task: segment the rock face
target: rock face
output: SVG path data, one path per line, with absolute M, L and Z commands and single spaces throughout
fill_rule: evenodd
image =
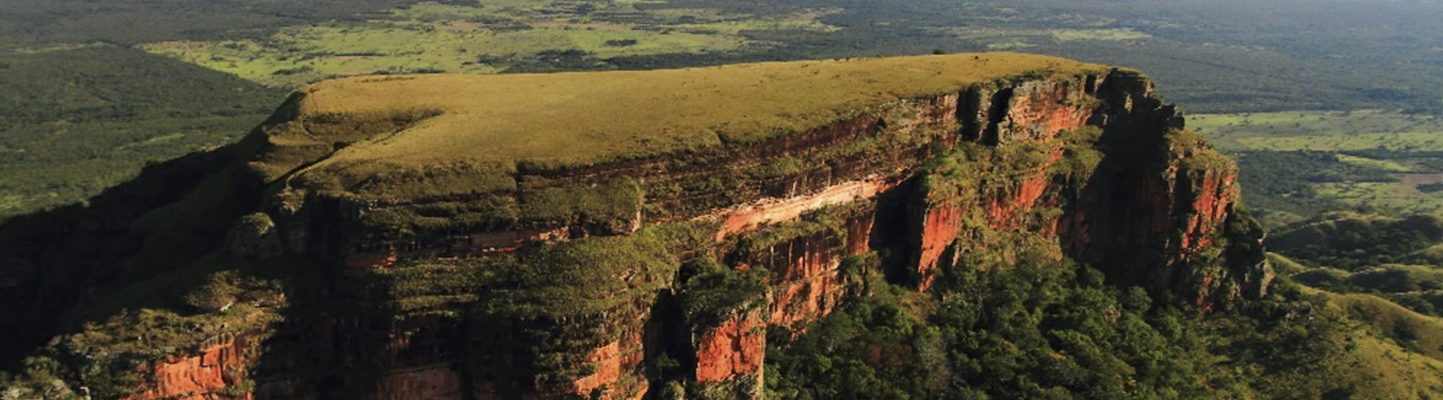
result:
M 172 355 L 150 363 L 141 370 L 151 379 L 151 385 L 142 392 L 125 398 L 129 400 L 183 399 L 188 400 L 207 400 L 243 396 L 247 396 L 243 390 L 226 390 L 242 383 L 250 360 L 246 360 L 247 344 L 244 339 L 232 340 L 200 349 L 199 354 L 187 355 Z
M 760 388 L 762 365 L 766 342 L 765 333 L 767 323 L 758 309 L 728 320 L 721 325 L 702 333 L 695 344 L 697 361 L 696 370 L 696 380 L 700 383 L 726 382 L 740 380 L 751 380 L 750 384 L 754 388 Z
M 206 263 L 278 278 L 286 288 L 285 304 L 254 307 L 283 321 L 245 330 L 246 346 L 229 342 L 151 361 L 128 373 L 140 383 L 126 399 L 315 398 L 404 399 L 522 398 L 529 399 L 634 399 L 684 386 L 689 398 L 760 398 L 768 339 L 798 333 L 861 290 L 870 275 L 930 290 L 940 274 L 962 264 L 980 264 L 978 249 L 1017 243 L 998 240 L 1008 234 L 1056 246 L 1067 257 L 1105 267 L 1110 276 L 1181 293 L 1204 309 L 1239 296 L 1264 296 L 1271 275 L 1263 260 L 1257 226 L 1237 210 L 1236 166 L 1184 128 L 1180 111 L 1155 97 L 1151 82 L 1137 72 L 1091 68 L 986 79 L 939 93 L 908 96 L 837 112 L 833 122 L 802 131 L 705 147 L 682 154 L 648 155 L 559 167 L 519 164 L 496 183 L 437 194 L 379 196 L 358 192 L 368 181 L 339 184 L 319 178 L 329 151 L 366 145 L 362 131 L 397 132 L 434 112 L 330 123 L 291 103 L 242 145 L 255 150 L 241 160 L 254 168 L 229 179 L 253 183 L 259 206 L 235 211 L 230 235 Z M 395 178 L 398 185 L 433 181 L 448 185 L 497 177 L 489 167 L 456 164 Z M 299 124 L 313 137 L 336 131 L 334 144 L 294 146 L 283 135 Z M 253 166 L 292 159 L 293 170 Z

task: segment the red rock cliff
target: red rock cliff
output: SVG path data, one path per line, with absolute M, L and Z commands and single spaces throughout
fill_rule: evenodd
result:
M 856 268 L 891 268 L 924 292 L 934 285 L 938 272 L 969 262 L 1009 233 L 1058 244 L 1066 256 L 1116 269 L 1108 273 L 1184 293 L 1203 307 L 1241 295 L 1262 296 L 1270 278 L 1254 233 L 1237 210 L 1236 166 L 1182 128 L 1181 114 L 1155 97 L 1149 80 L 1131 71 L 1117 71 L 1030 79 L 1005 79 L 844 113 L 828 126 L 753 142 L 740 141 L 696 150 L 687 156 L 639 157 L 574 168 L 519 167 L 500 190 L 388 199 L 273 190 L 260 209 L 282 256 L 247 255 L 249 263 L 284 266 L 292 292 L 282 320 L 252 353 L 225 344 L 152 362 L 136 371 L 147 387 L 128 399 L 311 398 L 406 399 L 516 398 L 535 399 L 642 399 L 668 380 L 693 380 L 710 397 L 759 397 L 769 328 L 799 334 L 810 322 L 829 314 L 862 284 Z M 724 266 L 706 297 L 682 287 L 705 261 Z M 879 249 L 904 265 L 861 265 Z
M 226 335 L 212 339 L 195 351 L 168 356 L 142 366 L 142 376 L 146 379 L 144 391 L 124 397 L 128 400 L 199 400 L 252 399 L 251 393 L 245 388 L 253 388 L 254 383 L 248 380 L 247 372 L 259 345 L 247 336 Z

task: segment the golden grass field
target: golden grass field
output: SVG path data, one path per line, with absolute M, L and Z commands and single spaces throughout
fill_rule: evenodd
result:
M 1106 71 L 1105 66 L 1045 56 L 1005 53 L 765 63 L 671 70 L 498 75 L 428 75 L 351 77 L 324 82 L 301 89 L 307 95 L 299 106 L 302 118 L 349 116 L 366 119 L 425 110 L 440 113 L 392 135 L 379 135 L 336 152 L 316 169 L 381 163 L 409 166 L 461 161 L 508 164 L 523 162 L 558 166 L 579 165 L 721 145 L 725 142 L 750 142 L 824 126 L 859 110 L 895 101 L 957 91 L 970 85 L 1038 71 L 1061 75 Z

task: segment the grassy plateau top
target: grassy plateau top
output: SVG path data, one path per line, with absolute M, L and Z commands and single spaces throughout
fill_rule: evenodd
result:
M 417 75 L 352 77 L 323 82 L 302 89 L 303 97 L 294 105 L 297 119 L 313 129 L 272 139 L 277 145 L 332 148 L 333 135 L 358 135 L 346 122 L 398 120 L 426 116 L 395 131 L 368 132 L 358 141 L 338 148 L 297 174 L 311 188 L 377 196 L 417 196 L 510 189 L 519 164 L 542 169 L 576 167 L 745 143 L 753 143 L 823 127 L 873 107 L 892 102 L 955 93 L 970 86 L 1020 77 L 1070 76 L 1107 71 L 1106 66 L 1046 56 L 1011 53 L 982 53 L 884 58 L 762 63 L 669 70 L 497 75 Z M 263 167 L 279 172 L 301 165 L 286 162 Z
M 801 132 L 834 122 L 852 111 L 901 99 L 953 92 L 970 84 L 1019 75 L 1032 70 L 1066 75 L 1105 67 L 1046 56 L 1006 53 L 986 53 L 866 59 L 763 63 L 672 70 L 500 75 L 424 75 L 345 78 L 321 83 L 303 89 L 308 95 L 300 106 L 302 114 L 382 114 L 406 110 L 438 110 L 440 114 L 385 139 L 341 151 L 333 160 L 358 159 L 416 162 L 462 159 L 559 161 L 568 164 L 599 160 L 621 155 L 658 152 L 760 140 L 788 132 Z

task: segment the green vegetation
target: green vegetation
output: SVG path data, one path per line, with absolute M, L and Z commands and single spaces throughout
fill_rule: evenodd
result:
M 1088 40 L 1112 40 L 1116 41 L 1146 39 L 1152 37 L 1145 33 L 1135 31 L 1129 28 L 1123 28 L 1121 29 L 1060 29 L 1051 31 L 1051 33 L 1056 40 L 1065 42 L 1069 41 Z
M 1401 109 L 1415 116 L 1443 112 L 1443 82 L 1438 78 L 1437 43 L 1428 12 L 1388 12 L 1404 5 L 1339 4 L 1337 13 L 1323 13 L 1305 0 L 1276 1 L 1265 7 L 1217 7 L 1193 1 L 1138 7 L 1135 0 L 1111 2 L 1049 0 L 1025 4 L 994 2 L 811 0 L 781 3 L 697 0 L 593 2 L 520 0 L 420 2 L 412 0 L 218 2 L 190 0 L 125 2 L 99 7 L 75 0 L 15 0 L 0 9 L 0 74 L 39 84 L 4 90 L 23 99 L 58 99 L 54 107 L 74 110 L 90 106 L 65 97 L 72 81 L 128 87 L 187 87 L 185 94 L 135 90 L 147 99 L 183 99 L 198 93 L 225 93 L 225 87 L 200 83 L 218 78 L 217 69 L 275 87 L 290 87 L 332 76 L 432 72 L 544 72 L 573 70 L 695 67 L 745 61 L 841 58 L 861 56 L 1011 49 L 1138 67 L 1153 72 L 1165 92 L 1192 111 L 1225 112 L 1313 109 Z M 206 101 L 178 101 L 179 108 L 151 108 L 148 100 L 132 97 L 133 111 L 171 116 L 86 123 L 37 120 L 0 134 L 0 141 L 22 135 L 22 143 L 0 142 L 0 158 L 28 152 L 5 170 L 20 171 L 13 182 L 0 182 L 0 214 L 14 214 L 75 202 L 126 178 L 143 162 L 170 158 L 199 148 L 235 140 L 279 99 L 279 93 L 248 84 L 246 96 L 225 103 L 247 111 L 224 118 L 176 119 L 175 114 L 204 115 L 216 110 Z M 74 54 L 102 65 L 143 66 L 179 58 L 211 69 L 169 70 L 148 79 L 125 74 L 59 80 L 67 67 L 30 64 L 21 58 Z M 112 43 L 138 58 L 124 62 L 91 53 Z M 89 139 L 124 132 L 123 140 L 96 142 Z M 1408 145 L 1425 146 L 1428 139 L 1404 137 Z M 4 114 L 30 106 L 3 104 Z M 163 56 L 143 56 L 131 49 L 144 49 Z M 82 132 L 78 135 L 44 136 L 56 132 Z M 1320 24 L 1293 23 L 1305 17 Z M 38 151 L 61 156 L 36 157 Z M 1359 196 L 1356 203 L 1380 196 Z M 1400 26 L 1396 32 L 1378 26 Z
M 707 223 L 680 223 L 644 229 L 627 237 L 600 237 L 555 244 L 538 243 L 524 248 L 514 256 L 482 261 L 496 265 L 485 270 L 494 276 L 485 285 L 490 288 L 478 306 L 484 314 L 558 321 L 567 316 L 589 316 L 624 307 L 647 307 L 650 302 L 632 303 L 631 295 L 646 296 L 655 295 L 653 290 L 629 287 L 626 281 L 617 277 L 632 275 L 653 289 L 667 286 L 682 264 L 675 256 L 697 248 L 709 240 Z
M 1294 260 L 1353 271 L 1372 266 L 1410 261 L 1419 252 L 1443 241 L 1443 217 L 1428 215 L 1417 215 L 1404 218 L 1397 218 L 1349 213 L 1336 213 L 1286 229 L 1274 232 L 1266 243 L 1270 250 L 1288 256 Z
M 1383 264 L 1384 265 L 1350 273 L 1344 270 L 1322 267 L 1309 270 L 1293 276 L 1295 280 L 1308 286 L 1341 293 L 1360 292 L 1401 293 L 1408 292 L 1431 291 L 1443 289 L 1443 270 L 1429 266 L 1417 265 Z
M 152 361 L 169 356 L 197 354 L 206 348 L 228 342 L 239 336 L 247 336 L 254 341 L 242 341 L 235 351 L 250 352 L 256 350 L 245 346 L 264 339 L 267 328 L 283 321 L 284 286 L 277 272 L 309 263 L 295 258 L 272 259 L 265 265 L 248 263 L 217 254 L 211 254 L 190 266 L 143 280 L 89 303 L 76 314 L 64 316 L 64 321 L 78 323 L 79 329 L 29 357 L 22 380 L 10 382 L 6 390 L 30 390 L 34 393 L 72 391 L 64 385 L 55 385 L 48 377 L 70 380 L 88 388 L 91 395 L 103 398 L 117 398 L 136 393 L 143 388 L 132 373 Z M 76 358 L 90 361 L 84 369 L 63 366 Z
M 521 226 L 546 227 L 568 225 L 603 226 L 614 227 L 607 231 L 619 233 L 631 230 L 630 225 L 635 224 L 639 226 L 644 191 L 634 179 L 623 178 L 594 187 L 561 187 L 544 189 L 523 193 L 526 197 L 520 211 Z
M 790 399 L 843 398 L 1149 398 L 1272 398 L 1327 399 L 1350 393 L 1366 393 L 1368 398 L 1426 398 L 1436 395 L 1443 364 L 1435 350 L 1426 350 L 1436 341 L 1435 320 L 1345 297 L 1302 294 L 1288 281 L 1277 284 L 1279 294 L 1244 308 L 1203 316 L 1164 299 L 1155 299 L 1142 289 L 1105 286 L 1103 274 L 1095 269 L 1038 258 L 1028 258 L 1004 268 L 961 268 L 951 271 L 931 296 L 939 303 L 933 311 L 910 309 L 891 296 L 879 295 L 855 300 L 832 315 L 811 325 L 807 334 L 786 345 L 770 348 L 767 359 L 768 397 Z
M 988 50 L 1005 50 L 1030 49 L 1034 51 L 1040 46 L 1061 45 L 1068 42 L 1087 41 L 1123 41 L 1135 44 L 1138 40 L 1152 38 L 1148 34 L 1136 31 L 1130 28 L 1113 28 L 1091 29 L 1079 26 L 1080 29 L 1031 29 L 1015 27 L 994 27 L 988 26 L 980 27 L 971 26 L 952 28 L 950 33 L 963 40 L 979 43 Z
M 1404 218 L 1352 213 L 1331 213 L 1317 219 L 1297 224 L 1275 233 L 1268 239 L 1267 246 L 1280 254 L 1270 256 L 1274 266 L 1285 265 L 1278 272 L 1308 286 L 1336 293 L 1365 294 L 1381 297 L 1349 297 L 1353 299 L 1368 299 L 1366 303 L 1380 303 L 1386 299 L 1420 314 L 1436 317 L 1443 316 L 1443 218 L 1435 215 L 1416 215 Z
M 1358 294 L 1334 294 L 1328 293 L 1328 297 L 1332 306 L 1338 307 L 1346 311 L 1350 319 L 1361 322 L 1362 326 L 1374 336 L 1391 339 L 1399 346 L 1407 350 L 1436 360 L 1443 359 L 1443 319 L 1421 315 L 1398 305 L 1375 296 Z M 1416 379 L 1417 375 L 1429 372 L 1438 372 L 1443 370 L 1432 369 L 1403 373 L 1404 377 Z
M 1364 182 L 1348 183 L 1332 183 L 1320 185 L 1317 190 L 1320 196 L 1336 199 L 1345 205 L 1354 205 L 1355 209 L 1372 212 L 1379 212 L 1391 215 L 1422 213 L 1434 213 L 1443 211 L 1443 198 L 1436 197 L 1433 192 L 1426 191 L 1427 186 L 1409 185 L 1405 182 L 1386 183 L 1380 182 Z
M 468 351 L 474 352 L 467 361 L 502 372 L 502 377 L 489 379 L 504 389 L 511 385 L 553 387 L 565 386 L 590 373 L 589 352 L 637 330 L 663 289 L 671 286 L 681 267 L 678 255 L 697 251 L 713 240 L 710 234 L 717 227 L 704 223 L 678 223 L 644 229 L 626 237 L 597 237 L 563 243 L 535 243 L 525 246 L 513 256 L 479 259 L 483 265 L 479 297 L 468 313 L 476 322 Z M 517 354 L 520 363 L 508 358 L 496 358 L 495 354 Z M 499 342 L 492 340 L 496 334 L 513 339 Z
M 273 177 L 310 159 L 326 158 L 307 169 L 307 179 L 326 182 L 324 175 L 359 176 L 347 169 L 375 170 L 376 160 L 404 169 L 457 160 L 502 164 L 496 171 L 570 167 L 720 146 L 726 143 L 752 143 L 804 131 L 845 119 L 857 110 L 956 91 L 970 84 L 1004 78 L 1019 71 L 1038 71 L 1039 75 L 1100 71 L 1103 67 L 1047 57 L 1016 54 L 991 54 L 985 59 L 968 54 L 942 56 L 757 64 L 699 69 L 638 72 L 482 76 L 434 75 L 346 78 L 311 86 L 293 107 L 301 114 L 293 124 L 272 128 L 270 141 L 296 152 L 310 152 L 305 158 L 287 156 L 262 167 Z M 327 156 L 318 151 L 340 140 L 356 142 Z M 416 121 L 417 110 L 434 110 L 435 116 Z M 347 138 L 315 137 L 328 130 Z M 473 191 L 468 185 L 455 185 L 446 190 Z M 373 136 L 356 140 L 357 131 Z M 482 176 L 488 182 L 498 177 Z
M 16 46 L 41 49 L 102 41 L 139 46 L 278 84 L 314 79 L 332 74 L 433 70 L 488 72 L 526 63 L 529 56 L 546 50 L 591 52 L 589 67 L 651 68 L 696 66 L 747 60 L 806 59 L 998 49 L 1017 49 L 1139 67 L 1156 73 L 1166 92 L 1192 110 L 1241 112 L 1271 110 L 1391 108 L 1418 113 L 1443 113 L 1443 81 L 1438 78 L 1437 48 L 1443 48 L 1430 29 L 1437 5 L 1341 3 L 1325 9 L 1305 0 L 1288 0 L 1250 7 L 1221 7 L 1202 1 L 1143 3 L 1139 0 L 1003 2 L 808 0 L 782 3 L 721 0 L 620 1 L 616 2 L 518 0 L 422 2 L 411 0 L 318 1 L 301 3 L 273 0 L 245 3 L 189 1 L 131 2 L 98 9 L 76 1 L 17 0 L 0 12 L 0 35 Z M 634 46 L 606 46 L 608 40 L 633 40 Z M 475 45 L 498 37 L 516 39 L 486 46 Z M 361 37 L 374 41 L 374 48 L 357 44 Z M 426 43 L 455 44 L 437 48 Z
M 738 271 L 712 260 L 702 259 L 684 266 L 685 272 L 691 275 L 681 284 L 678 299 L 681 308 L 690 326 L 707 329 L 716 327 L 730 318 L 766 306 L 766 292 L 767 288 L 764 284 L 768 272 L 763 269 L 755 269 L 747 271 Z
M 1443 199 L 1433 187 L 1443 180 L 1443 165 L 1438 158 L 1443 152 L 1443 143 L 1436 138 L 1443 132 L 1443 122 L 1438 117 L 1369 110 L 1345 112 L 1291 112 L 1197 115 L 1189 117 L 1189 126 L 1206 135 L 1225 151 L 1239 159 L 1246 203 L 1253 207 L 1268 225 L 1276 227 L 1316 216 L 1325 211 L 1344 209 L 1374 210 L 1395 215 L 1443 212 Z
M 1395 151 L 1431 151 L 1443 149 L 1443 140 L 1437 137 L 1443 130 L 1443 120 L 1433 116 L 1404 114 L 1374 110 L 1344 111 L 1316 111 L 1226 114 L 1197 114 L 1188 116 L 1188 127 L 1205 134 L 1225 150 L 1256 150 L 1285 151 L 1298 150 L 1337 151 L 1383 149 Z
M 1387 171 L 1390 172 L 1410 172 L 1410 168 L 1397 162 L 1388 160 L 1380 160 L 1338 153 L 1334 155 L 1337 159 L 1337 161 L 1366 169 Z
M 470 5 L 424 3 L 393 10 L 389 16 L 378 16 L 364 23 L 343 23 L 285 28 L 262 40 L 157 42 L 143 46 L 147 51 L 170 56 L 272 86 L 293 87 L 330 77 L 382 73 L 427 72 L 495 73 L 512 68 L 529 57 L 557 50 L 579 51 L 581 56 L 592 60 L 627 56 L 730 51 L 749 45 L 764 46 L 737 35 L 740 30 L 785 29 L 815 29 L 825 31 L 830 27 L 815 21 L 816 13 L 774 16 L 728 15 L 702 8 L 696 17 L 677 10 L 652 16 L 630 3 L 504 1 Z
M 1053 179 L 1088 180 L 1101 157 L 1096 129 L 1063 133 L 1063 149 L 1024 142 L 1001 148 L 964 145 L 928 166 L 920 186 L 930 201 L 960 202 L 966 215 L 959 233 L 967 238 L 950 250 L 965 255 L 956 266 L 944 267 L 929 293 L 920 294 L 881 282 L 869 284 L 863 298 L 852 299 L 838 312 L 809 326 L 800 339 L 768 349 L 768 397 L 794 399 L 845 398 L 1264 398 L 1328 399 L 1360 392 L 1383 398 L 1427 398 L 1437 395 L 1443 365 L 1433 328 L 1439 322 L 1374 298 L 1366 300 L 1306 292 L 1284 275 L 1265 299 L 1221 303 L 1206 315 L 1171 294 L 1115 285 L 1140 277 L 1105 277 L 1101 271 L 1066 260 L 1058 243 L 1039 234 L 1033 224 L 1058 211 L 1046 206 L 1005 217 L 1018 227 L 990 226 L 972 203 L 978 198 L 1005 198 L 1018 181 L 1051 175 Z M 1195 154 L 1183 167 L 1192 171 L 1227 169 L 1227 159 L 1216 153 Z M 1360 240 L 1376 235 L 1410 248 L 1428 247 L 1410 235 L 1387 235 L 1383 226 L 1367 231 L 1349 230 Z M 1204 148 L 1197 133 L 1179 130 L 1166 136 L 1163 148 Z M 1039 167 L 1057 149 L 1073 155 L 1043 172 Z M 1287 274 L 1310 268 L 1273 254 Z M 1228 244 L 1218 243 L 1197 257 L 1207 261 Z M 1424 227 L 1433 225 L 1424 219 L 1401 224 Z M 1225 266 L 1193 265 L 1206 271 Z
M 1384 213 L 1443 211 L 1443 150 L 1434 140 L 1443 111 L 1436 4 L 1330 3 L 1329 8 L 1299 0 L 1220 8 L 1215 2 L 1177 1 L 1140 7 L 1140 0 L 1015 2 L 805 0 L 774 4 L 730 0 L 417 2 L 407 0 L 108 1 L 10 0 L 0 7 L 0 219 L 85 199 L 159 160 L 232 142 L 266 115 L 282 94 L 270 88 L 304 84 L 333 75 L 673 68 L 747 61 L 1017 49 L 1154 70 L 1164 92 L 1194 111 L 1387 109 L 1401 112 L 1243 114 L 1191 124 L 1241 159 L 1246 199 L 1274 227 L 1343 207 L 1373 209 Z M 888 289 L 840 313 L 771 358 L 779 397 L 926 397 L 940 394 L 987 394 L 994 397 L 1425 397 L 1439 385 L 1434 321 L 1393 307 L 1376 296 L 1304 296 L 1284 283 L 1276 300 L 1208 317 L 1177 310 L 1165 299 L 1149 302 L 1133 290 L 1099 286 L 1099 273 L 1043 257 L 991 253 L 991 259 L 1018 267 L 963 269 L 938 299 L 886 295 Z M 541 93 L 532 103 L 556 129 L 471 131 L 509 118 L 413 102 L 418 108 L 379 111 L 379 115 L 308 113 L 309 122 L 278 130 L 269 143 L 291 148 L 257 161 L 269 178 L 321 161 L 295 185 L 335 193 L 384 193 L 386 197 L 428 197 L 526 191 L 536 203 L 486 196 L 486 200 L 389 210 L 375 220 L 403 232 L 486 227 L 520 220 L 612 224 L 640 207 L 638 183 L 614 182 L 590 190 L 554 190 L 517 173 L 767 139 L 848 116 L 831 114 L 754 116 L 793 104 L 830 112 L 818 99 L 857 99 L 870 105 L 934 92 L 900 84 L 759 70 L 731 91 L 690 100 L 608 92 L 616 82 L 584 82 L 594 103 L 583 109 L 548 109 L 547 102 L 573 94 L 539 86 L 581 75 L 517 76 L 507 93 Z M 85 330 L 64 354 L 41 354 L 25 363 L 34 387 L 49 397 L 79 396 L 53 380 L 81 378 L 96 398 L 125 394 L 125 377 L 62 369 L 68 359 L 86 360 L 101 371 L 134 367 L 158 350 L 190 348 L 221 332 L 279 324 L 261 303 L 278 286 L 242 265 L 199 264 L 169 271 L 214 235 L 191 204 L 163 209 L 143 220 L 125 216 L 87 221 L 96 225 L 135 220 L 137 234 L 179 254 L 144 254 L 132 262 L 141 282 L 81 318 L 94 323 L 98 332 L 137 328 L 140 339 Z M 407 300 L 374 308 L 313 300 L 293 300 L 311 308 L 392 322 L 407 315 L 435 315 L 468 303 L 485 312 L 544 319 L 591 314 L 595 293 L 616 282 L 542 292 L 547 298 L 502 291 L 490 296 L 454 295 L 487 284 L 553 287 L 635 267 L 664 277 L 679 261 L 661 255 L 674 241 L 669 232 L 643 231 L 636 242 L 612 243 L 602 238 L 553 247 L 533 243 L 491 275 L 498 264 L 405 266 L 377 273 L 381 290 Z M 1378 238 L 1315 227 L 1332 247 L 1282 249 L 1300 280 L 1336 290 L 1373 293 L 1434 315 L 1441 306 L 1435 270 L 1443 255 L 1430 223 L 1331 222 Z M 751 295 L 753 275 L 722 273 L 696 279 L 717 301 L 696 303 L 702 315 Z M 870 140 L 748 171 L 753 177 L 781 177 L 827 167 L 813 161 L 842 154 L 877 156 Z M 722 105 L 721 112 L 759 123 L 747 126 L 715 126 L 702 119 L 670 132 L 654 129 L 655 116 Z M 1044 149 L 954 159 L 942 172 L 985 173 L 972 164 L 976 159 L 1030 166 Z M 543 360 L 523 360 L 574 374 L 585 371 L 570 348 L 542 348 Z M 211 203 L 242 203 L 242 180 L 219 180 L 197 192 Z M 1047 248 L 1034 237 L 978 232 L 980 241 L 995 247 Z M 1086 179 L 1097 164 L 1086 157 L 1053 168 L 1053 178 Z M 1015 56 L 980 55 L 981 70 L 1058 71 L 1044 66 L 1004 65 Z M 118 253 L 139 239 L 79 235 L 65 240 L 117 242 Z M 779 231 L 747 245 L 769 243 L 826 226 Z M 449 78 L 361 77 L 394 83 L 413 78 L 449 90 Z M 159 236 L 171 221 L 202 238 Z M 1063 151 L 1094 156 L 1096 149 L 1071 143 Z M 558 314 L 535 312 L 531 305 L 560 306 Z M 534 142 L 498 140 L 539 132 Z M 601 120 L 572 123 L 578 115 L 600 115 Z M 964 384 L 940 383 L 949 370 Z M 727 180 L 686 183 L 725 187 Z
M 748 232 L 737 239 L 734 258 L 745 264 L 767 265 L 779 250 L 783 251 L 790 243 L 820 240 L 828 244 L 826 251 L 839 251 L 848 238 L 847 224 L 849 220 L 859 214 L 869 211 L 870 202 L 859 201 L 851 204 L 828 207 L 805 214 L 797 220 L 769 226 L 754 232 Z
M 171 159 L 187 153 L 232 143 L 269 113 L 279 92 L 218 73 L 128 49 L 100 45 L 29 53 L 0 50 L 0 65 L 8 66 L 0 75 L 0 171 L 0 218 L 70 203 L 99 193 L 103 189 L 134 176 L 144 163 Z

